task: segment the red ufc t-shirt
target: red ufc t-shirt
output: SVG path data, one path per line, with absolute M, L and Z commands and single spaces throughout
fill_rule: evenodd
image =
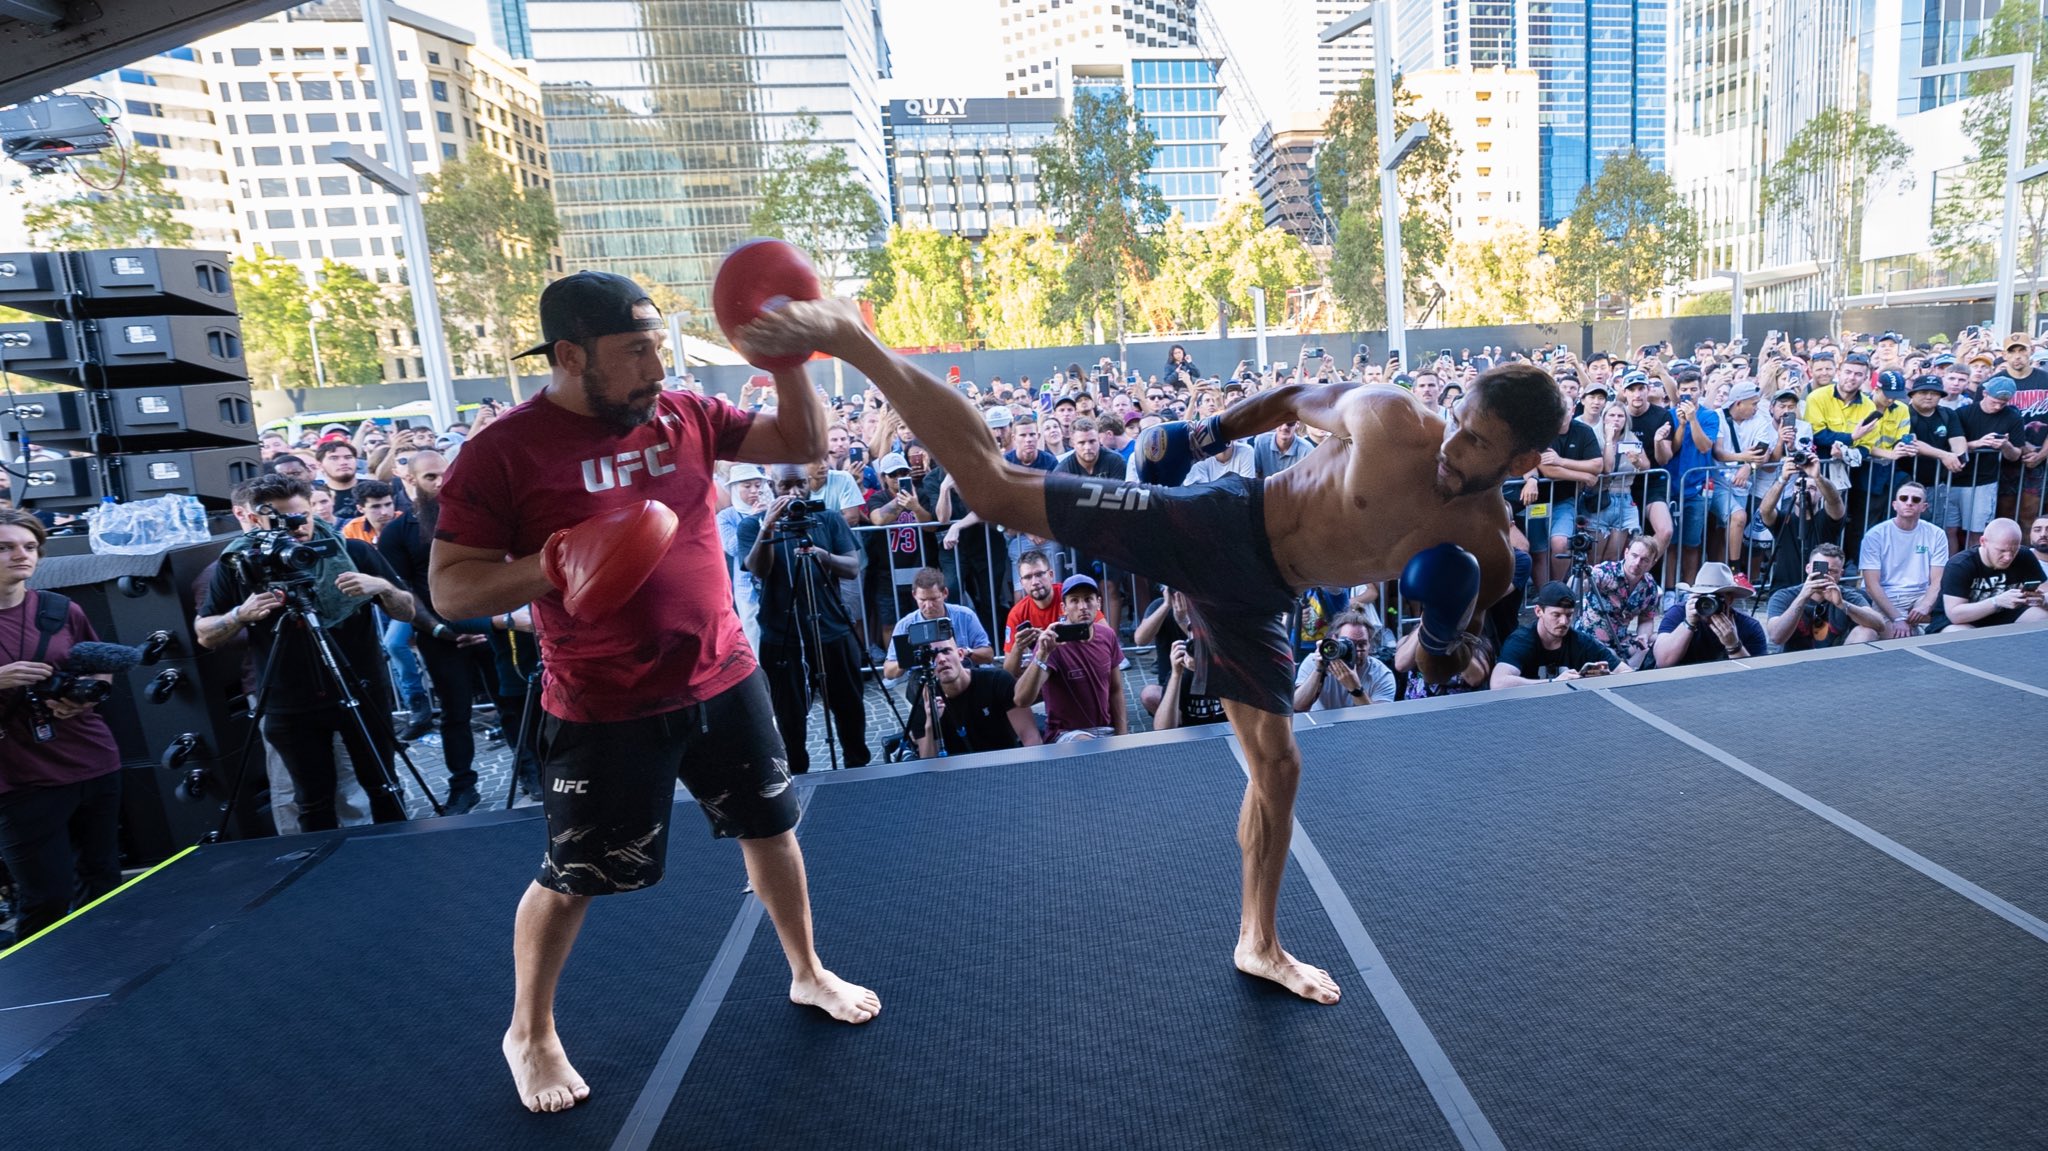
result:
M 661 564 L 634 596 L 587 620 L 569 616 L 557 591 L 534 601 L 533 610 L 547 671 L 542 703 L 550 714 L 574 722 L 613 722 L 673 711 L 707 699 L 742 681 L 757 666 L 734 611 L 727 564 L 716 529 L 712 461 L 735 455 L 753 421 L 752 413 L 687 392 L 663 391 L 651 422 L 621 436 L 607 423 L 566 410 L 542 394 L 513 408 L 463 447 L 445 478 L 436 537 L 461 546 L 500 550 L 517 559 L 539 552 L 552 533 L 612 509 L 651 499 L 672 507 L 679 519 L 678 531 Z

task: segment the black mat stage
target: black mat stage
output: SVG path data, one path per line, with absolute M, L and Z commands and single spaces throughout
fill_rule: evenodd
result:
M 811 777 L 803 836 L 822 951 L 831 967 L 878 989 L 886 1007 L 875 1024 L 851 1029 L 787 1004 L 787 969 L 730 844 L 711 841 L 682 809 L 664 885 L 595 908 L 560 987 L 559 1028 L 594 1096 L 567 1114 L 532 1116 L 519 1106 L 497 1049 L 510 1004 L 510 913 L 541 852 L 541 824 L 526 811 L 201 849 L 0 962 L 0 1131 L 17 1147 L 1153 1148 L 2014 1148 L 2048 1146 L 2048 870 L 2040 830 L 2048 820 L 2048 630 L 1886 643 L 1819 655 L 1342 713 L 1301 724 L 1306 768 L 1280 926 L 1290 950 L 1332 969 L 1347 992 L 1337 1007 L 1312 1006 L 1233 971 L 1240 761 L 1219 728 L 1139 737 L 1117 750 L 968 758 Z

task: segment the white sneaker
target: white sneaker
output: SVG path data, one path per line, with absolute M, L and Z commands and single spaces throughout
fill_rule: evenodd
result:
M 1129 666 L 1130 666 L 1128 657 L 1124 656 L 1120 661 L 1118 665 L 1118 670 L 1121 671 L 1128 670 Z

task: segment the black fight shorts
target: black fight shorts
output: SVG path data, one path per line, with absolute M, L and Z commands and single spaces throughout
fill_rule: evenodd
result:
M 763 673 L 757 669 L 747 680 L 700 704 L 663 714 L 613 723 L 577 723 L 546 715 L 542 720 L 538 750 L 549 844 L 537 880 L 544 887 L 569 895 L 593 896 L 649 888 L 662 878 L 676 780 L 682 780 L 720 838 L 769 838 L 796 827 L 799 812 L 782 740 L 774 725 Z
M 1161 583 L 1187 597 L 1193 610 L 1190 649 L 1196 666 L 1190 693 L 1220 696 L 1272 713 L 1291 714 L 1295 664 L 1286 619 L 1295 597 L 1277 567 L 1263 521 L 1263 482 L 1234 475 L 1195 487 L 1170 487 L 1086 478 L 1054 472 L 1044 474 L 1048 524 L 1055 541 Z

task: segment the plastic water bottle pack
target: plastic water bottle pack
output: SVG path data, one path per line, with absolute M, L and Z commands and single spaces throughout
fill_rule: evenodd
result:
M 120 504 L 109 497 L 89 513 L 90 545 L 92 552 L 100 554 L 152 554 L 174 547 L 206 542 L 210 537 L 206 513 L 199 499 L 188 495 L 167 495 L 152 499 Z

